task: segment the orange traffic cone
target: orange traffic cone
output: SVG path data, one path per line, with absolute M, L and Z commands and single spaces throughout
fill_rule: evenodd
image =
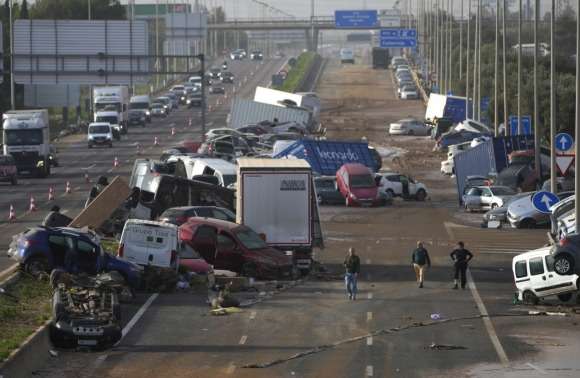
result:
M 69 180 L 67 180 L 66 189 L 66 194 L 72 194 L 72 192 Z
M 155 136 L 154 141 L 154 146 L 159 146 L 158 140 L 157 136 Z
M 119 167 L 118 159 L 116 155 L 115 157 L 114 163 L 114 167 Z
M 140 155 L 140 149 L 139 145 L 137 145 L 136 150 L 136 155 Z
M 171 135 L 175 135 L 175 130 L 173 126 L 171 130 Z
M 85 183 L 89 183 L 90 182 L 89 178 L 88 171 L 85 171 Z
M 216 106 L 217 108 L 220 104 L 220 100 L 218 99 L 220 98 L 216 99 Z
M 210 104 L 209 103 L 208 109 L 208 113 L 211 113 L 212 109 L 212 105 Z
M 9 220 L 12 220 L 16 219 L 13 205 L 11 202 L 10 207 Z
M 55 199 L 53 192 L 53 191 L 52 187 L 49 187 L 49 193 L 48 200 L 50 201 Z
M 224 99 L 227 99 L 227 92 L 224 92 Z
M 189 126 L 192 126 L 192 120 L 190 117 L 189 122 Z
M 30 207 L 29 211 L 36 211 L 35 200 L 34 201 L 34 196 L 31 195 Z
M 234 95 L 236 91 L 236 87 L 234 85 L 232 88 L 233 93 Z

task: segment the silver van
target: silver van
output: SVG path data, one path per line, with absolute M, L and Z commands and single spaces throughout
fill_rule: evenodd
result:
M 89 124 L 87 137 L 88 147 L 91 148 L 94 146 L 104 146 L 113 147 L 113 129 L 110 123 L 106 122 L 95 122 Z
M 538 304 L 539 300 L 545 297 L 556 295 L 560 301 L 566 302 L 570 300 L 576 293 L 580 284 L 580 277 L 577 275 L 559 275 L 554 270 L 554 260 L 550 253 L 551 245 L 517 255 L 513 258 L 512 267 L 514 277 L 514 281 L 517 289 L 516 293 L 518 300 L 522 300 L 527 304 Z

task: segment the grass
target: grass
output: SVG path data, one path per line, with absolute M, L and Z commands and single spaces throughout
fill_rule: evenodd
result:
M 52 290 L 48 281 L 44 281 L 27 275 L 22 275 L 18 281 L 6 287 L 4 291 L 18 298 L 17 302 L 5 295 L 0 294 L 0 363 L 1 363 L 32 334 L 51 317 L 51 298 Z
M 287 79 L 283 81 L 283 85 L 275 88 L 277 90 L 293 93 L 296 87 L 301 79 L 304 75 L 316 53 L 314 52 L 307 52 L 301 54 L 297 59 L 296 65 L 289 70 Z

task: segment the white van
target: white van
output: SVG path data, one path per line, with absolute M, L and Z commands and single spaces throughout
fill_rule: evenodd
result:
M 219 158 L 198 158 L 196 159 L 192 159 L 193 164 L 189 178 L 200 175 L 213 175 L 217 177 L 221 186 L 226 187 L 237 182 L 237 176 L 236 165 Z
M 355 63 L 354 58 L 354 53 L 352 49 L 346 48 L 342 48 L 341 51 L 341 63 L 350 63 L 354 64 Z
M 191 76 L 188 81 L 189 83 L 195 85 L 193 86 L 201 87 L 202 83 L 202 77 L 198 76 Z
M 548 296 L 557 295 L 558 299 L 564 302 L 569 301 L 576 292 L 580 284 L 579 275 L 567 275 L 563 276 L 558 274 L 554 271 L 554 260 L 550 253 L 551 246 L 547 246 L 518 255 L 513 258 L 512 267 L 515 282 L 517 290 L 516 294 L 518 298 L 528 304 L 537 304 L 540 299 Z
M 94 146 L 104 146 L 113 147 L 113 129 L 110 123 L 106 122 L 95 122 L 89 124 L 87 137 L 88 147 L 91 148 Z
M 145 114 L 146 121 L 150 123 L 151 121 L 151 111 L 150 113 L 151 107 L 150 100 L 148 95 L 136 95 L 131 97 L 129 105 L 129 110 L 133 110 L 137 111 L 137 110 Z
M 178 246 L 179 242 L 178 235 L 178 227 L 173 224 L 162 222 L 138 219 L 130 219 L 126 221 L 121 237 L 118 250 L 118 257 L 123 260 L 130 261 L 142 266 L 150 265 L 160 267 L 173 268 L 177 270 L 179 263 Z

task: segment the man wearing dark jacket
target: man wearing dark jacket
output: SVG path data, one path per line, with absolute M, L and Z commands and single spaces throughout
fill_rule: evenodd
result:
M 423 288 L 423 283 L 424 271 L 426 267 L 430 267 L 431 264 L 428 252 L 424 247 L 423 249 L 423 244 L 420 240 L 417 243 L 417 248 L 413 251 L 412 258 L 412 263 L 414 267 L 417 279 L 419 283 L 419 288 Z
M 357 278 L 360 271 L 360 261 L 359 257 L 355 254 L 355 250 L 353 246 L 349 250 L 349 255 L 345 258 L 344 263 L 346 270 L 345 278 L 346 288 L 349 295 L 348 300 L 356 300 L 357 288 Z

